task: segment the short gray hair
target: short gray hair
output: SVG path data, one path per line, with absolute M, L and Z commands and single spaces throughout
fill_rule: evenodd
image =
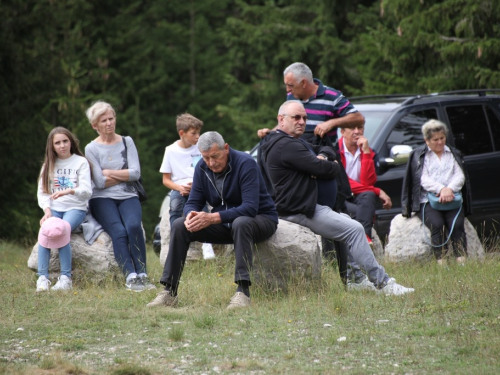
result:
M 435 133 L 443 132 L 447 138 L 448 134 L 448 129 L 446 125 L 442 122 L 438 120 L 432 119 L 428 121 L 422 126 L 422 133 L 424 137 L 425 140 L 430 140 Z
M 289 100 L 291 101 L 286 101 L 280 106 L 279 110 L 278 115 L 285 115 L 291 105 L 296 104 L 300 105 L 303 109 L 304 108 L 303 103 L 297 100 Z
M 95 102 L 86 110 L 86 115 L 91 125 L 95 125 L 101 116 L 107 112 L 109 110 L 111 110 L 116 118 L 116 114 L 115 111 L 111 105 L 104 101 L 100 100 Z
M 313 75 L 311 70 L 306 64 L 299 62 L 295 62 L 286 68 L 283 73 L 284 76 L 289 73 L 292 73 L 296 81 L 299 81 L 303 79 L 310 83 L 313 83 Z
M 215 143 L 217 145 L 219 149 L 223 149 L 225 144 L 225 142 L 222 136 L 217 132 L 213 131 L 209 131 L 202 134 L 199 138 L 198 143 L 198 147 L 201 152 L 205 152 L 211 149 Z

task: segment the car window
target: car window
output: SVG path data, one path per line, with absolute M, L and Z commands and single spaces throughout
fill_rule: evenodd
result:
M 487 106 L 485 106 L 487 115 L 490 125 L 493 139 L 494 143 L 493 146 L 495 151 L 500 151 L 500 121 L 496 113 L 495 113 L 491 107 Z
M 370 143 L 372 141 L 374 134 L 376 134 L 378 130 L 382 125 L 386 123 L 386 119 L 390 116 L 390 112 L 374 111 L 363 111 L 362 114 L 365 118 L 364 135 Z M 338 131 L 338 136 L 341 138 L 340 127 Z
M 421 129 L 424 123 L 431 119 L 437 119 L 437 113 L 436 109 L 427 109 L 425 110 L 417 111 L 409 114 L 401 118 L 393 129 L 389 136 L 386 143 L 389 151 L 394 145 L 409 145 L 414 149 L 419 146 L 425 144 Z
M 486 111 L 482 105 L 462 105 L 458 106 L 451 106 L 446 108 L 446 112 L 452 129 L 456 148 L 460 150 L 465 155 L 471 155 L 492 152 L 493 147 L 486 117 Z

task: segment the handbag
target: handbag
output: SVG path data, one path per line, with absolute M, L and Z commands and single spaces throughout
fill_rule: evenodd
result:
M 429 204 L 430 204 L 432 208 L 436 210 L 443 211 L 458 209 L 462 204 L 462 194 L 459 192 L 454 194 L 454 200 L 448 203 L 440 203 L 439 200 L 439 196 L 437 196 L 433 193 L 432 192 L 428 192 L 427 196 Z
M 141 175 L 137 181 L 130 182 L 137 192 L 139 200 L 142 203 L 146 201 L 147 199 L 147 195 L 145 190 L 143 184 L 142 176 Z M 125 162 L 124 169 L 128 169 L 128 165 L 127 154 L 128 152 L 125 137 L 121 137 L 125 147 Z
M 425 243 L 433 247 L 441 247 L 445 245 L 449 242 L 452 233 L 454 229 L 455 223 L 461 211 L 462 207 L 462 196 L 460 192 L 454 194 L 455 196 L 453 201 L 444 204 L 439 202 L 439 197 L 432 192 L 428 192 L 427 197 L 428 197 L 428 201 L 431 207 L 436 210 L 443 211 L 458 209 L 457 214 L 456 214 L 451 227 L 449 233 L 447 240 L 442 244 L 438 245 L 433 245 L 427 235 L 425 228 L 425 206 L 428 202 L 424 203 L 422 215 L 422 224 L 424 233 Z

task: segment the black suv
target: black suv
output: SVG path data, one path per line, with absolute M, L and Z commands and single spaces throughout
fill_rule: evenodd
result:
M 471 184 L 473 215 L 467 217 L 481 237 L 499 236 L 500 220 L 500 89 L 479 89 L 477 90 L 463 90 L 422 95 L 410 94 L 398 95 L 353 97 L 349 99 L 365 117 L 365 136 L 369 141 L 371 147 L 378 152 L 380 163 L 376 186 L 382 188 L 391 198 L 393 205 L 390 210 L 383 209 L 379 201 L 373 226 L 384 243 L 389 233 L 391 219 L 401 212 L 401 196 L 403 177 L 410 152 L 415 148 L 425 143 L 421 130 L 422 125 L 430 119 L 438 119 L 449 126 L 448 144 L 455 147 L 463 153 Z M 156 246 L 155 251 L 160 252 L 159 225 L 155 231 Z M 249 153 L 257 160 L 259 143 Z
M 383 189 L 392 199 L 393 206 L 389 211 L 382 209 L 381 204 L 377 208 L 374 227 L 383 242 L 389 233 L 390 223 L 394 216 L 401 213 L 401 197 L 402 183 L 409 154 L 411 150 L 425 143 L 421 131 L 422 125 L 430 119 L 438 119 L 449 126 L 448 144 L 455 147 L 463 153 L 470 179 L 473 201 L 473 215 L 468 217 L 480 236 L 497 236 L 500 222 L 500 193 L 499 189 L 500 159 L 500 89 L 479 89 L 477 90 L 464 90 L 423 95 L 401 95 L 354 97 L 349 99 L 365 117 L 365 135 L 368 139 L 371 147 L 378 152 L 380 161 L 377 186 Z

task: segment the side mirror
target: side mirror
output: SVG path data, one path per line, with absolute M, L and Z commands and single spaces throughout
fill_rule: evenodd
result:
M 413 150 L 411 146 L 405 145 L 396 145 L 391 148 L 390 153 L 390 157 L 383 160 L 381 164 L 387 167 L 391 167 L 403 165 L 407 163 L 410 154 Z

